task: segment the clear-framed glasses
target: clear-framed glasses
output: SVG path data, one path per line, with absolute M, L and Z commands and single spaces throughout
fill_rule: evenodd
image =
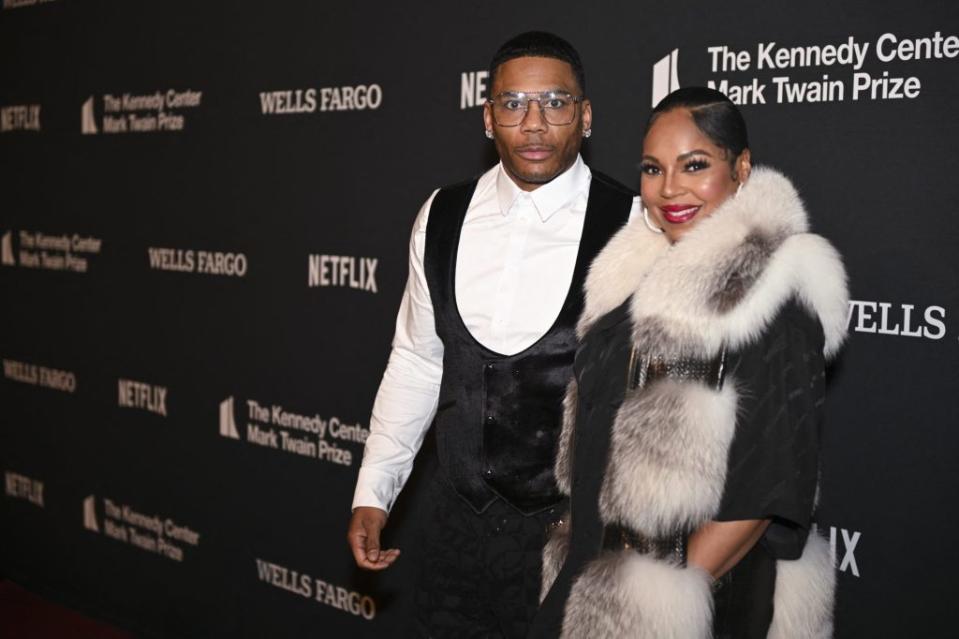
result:
M 498 126 L 510 127 L 519 125 L 524 118 L 529 107 L 529 102 L 536 101 L 543 117 L 548 124 L 556 126 L 570 125 L 576 117 L 576 104 L 584 100 L 584 96 L 574 96 L 568 92 L 556 91 L 543 91 L 541 92 L 507 92 L 501 93 L 487 100 L 492 108 L 493 119 Z

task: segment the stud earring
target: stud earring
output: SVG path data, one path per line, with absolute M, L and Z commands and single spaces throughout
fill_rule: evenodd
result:
M 485 132 L 485 136 L 489 139 L 493 139 L 493 134 L 492 130 L 488 129 L 486 129 Z
M 644 205 L 643 209 L 643 213 L 644 221 L 646 225 L 651 231 L 655 233 L 660 234 L 664 233 L 663 229 L 657 227 L 653 225 L 649 218 L 648 210 Z
M 590 138 L 592 134 L 591 128 L 588 128 L 584 130 L 582 134 L 584 138 Z

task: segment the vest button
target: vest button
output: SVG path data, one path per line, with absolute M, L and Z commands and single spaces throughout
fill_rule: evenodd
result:
M 495 422 L 495 418 L 493 415 L 489 415 L 486 417 L 486 421 L 489 423 L 493 423 Z

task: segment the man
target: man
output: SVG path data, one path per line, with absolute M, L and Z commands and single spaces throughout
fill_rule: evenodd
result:
M 358 566 L 381 571 L 395 562 L 400 550 L 380 548 L 380 535 L 392 505 L 410 473 L 414 457 L 431 423 L 435 423 L 440 473 L 430 490 L 433 514 L 424 536 L 426 552 L 415 594 L 418 634 L 433 636 L 524 636 L 538 604 L 542 550 L 547 526 L 563 513 L 552 470 L 561 420 L 562 400 L 576 348 L 575 325 L 583 304 L 583 282 L 591 260 L 608 240 L 638 209 L 638 201 L 628 189 L 586 167 L 578 153 L 583 139 L 591 135 L 592 114 L 579 55 L 569 43 L 549 33 L 528 32 L 511 39 L 497 51 L 490 65 L 491 96 L 484 108 L 485 135 L 493 140 L 501 162 L 478 179 L 435 191 L 418 214 L 411 240 L 409 281 L 400 307 L 392 353 L 374 405 L 371 428 L 355 493 L 348 538 Z

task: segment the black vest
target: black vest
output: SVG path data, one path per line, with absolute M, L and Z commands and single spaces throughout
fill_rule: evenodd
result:
M 500 497 L 527 515 L 552 507 L 561 499 L 553 474 L 565 389 L 572 374 L 572 364 L 577 344 L 575 326 L 584 304 L 584 282 L 590 263 L 610 238 L 627 221 L 634 193 L 611 179 L 593 170 L 584 224 L 570 289 L 554 324 L 537 342 L 519 353 L 508 356 L 489 350 L 472 337 L 459 314 L 454 293 L 456 262 L 461 229 L 478 180 L 441 189 L 433 199 L 427 224 L 424 265 L 438 335 L 444 344 L 443 371 L 438 407 L 434 425 L 441 467 L 458 494 L 480 513 Z

